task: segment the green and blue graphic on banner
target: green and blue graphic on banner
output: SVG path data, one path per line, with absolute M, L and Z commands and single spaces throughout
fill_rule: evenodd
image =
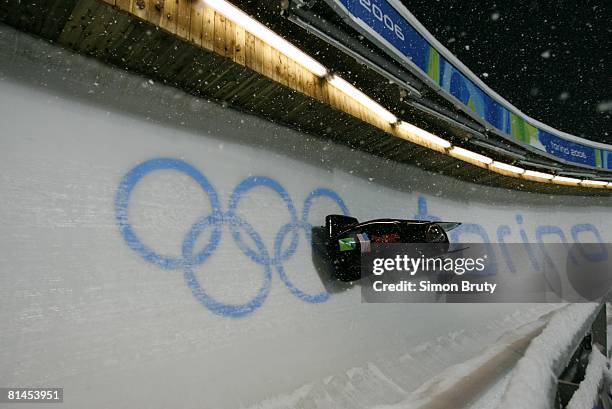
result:
M 599 149 L 592 146 L 574 141 L 542 129 L 526 120 L 514 106 L 510 108 L 491 95 L 450 62 L 398 11 L 398 7 L 388 0 L 326 0 L 336 5 L 335 10 L 340 10 L 359 25 L 370 35 L 374 34 L 400 60 L 408 59 L 434 82 L 481 118 L 497 129 L 524 143 L 570 162 L 606 169 L 612 169 L 612 151 Z

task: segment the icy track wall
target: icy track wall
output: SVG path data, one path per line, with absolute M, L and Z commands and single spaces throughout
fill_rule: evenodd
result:
M 437 371 L 475 355 L 508 328 L 536 318 L 539 310 L 532 306 L 361 305 L 358 287 L 328 294 L 314 266 L 310 242 L 311 227 L 322 225 L 326 214 L 341 212 L 362 219 L 392 217 L 452 220 L 466 223 L 451 238 L 456 241 L 610 241 L 610 198 L 557 197 L 481 187 L 353 151 L 184 94 L 180 91 L 95 62 L 0 26 L 0 221 L 3 229 L 0 238 L 0 386 L 64 386 L 66 407 L 172 407 L 240 407 L 295 389 L 339 372 L 355 381 L 355 367 L 369 368 L 361 404 L 394 403 Z M 465 341 L 446 346 L 422 368 L 423 359 L 397 360 L 413 348 L 451 333 Z M 399 364 L 418 368 L 417 375 Z M 330 407 L 345 407 L 336 400 Z M 362 407 L 349 401 L 346 407 Z

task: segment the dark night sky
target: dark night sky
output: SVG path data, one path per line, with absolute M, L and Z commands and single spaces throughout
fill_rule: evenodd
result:
M 612 0 L 590 1 L 543 1 L 437 0 L 401 0 L 431 33 L 487 84 L 525 113 L 558 129 L 594 140 L 612 143 L 612 67 Z

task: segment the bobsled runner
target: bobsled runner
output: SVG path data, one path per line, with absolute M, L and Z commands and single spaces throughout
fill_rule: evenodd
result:
M 356 218 L 342 215 L 327 215 L 325 226 L 328 258 L 332 265 L 332 273 L 334 277 L 342 281 L 354 281 L 361 278 L 361 253 L 369 252 L 372 243 L 436 243 L 436 255 L 441 255 L 449 251 L 450 244 L 446 232 L 458 227 L 461 223 L 453 222 L 438 222 L 415 220 L 389 219 L 377 219 L 360 223 Z

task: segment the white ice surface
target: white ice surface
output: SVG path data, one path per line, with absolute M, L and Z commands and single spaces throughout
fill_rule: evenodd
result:
M 424 383 L 416 390 L 409 394 L 406 399 L 396 404 L 391 405 L 377 406 L 372 409 L 431 409 L 457 407 L 484 408 L 494 408 L 495 403 L 499 401 L 503 390 L 500 385 L 505 385 L 509 374 L 513 370 L 514 366 L 530 343 L 545 327 L 551 316 L 563 309 L 561 307 L 538 320 L 514 329 L 505 334 L 476 356 L 459 364 L 451 366 Z
M 288 193 L 299 216 L 309 193 L 318 188 L 333 189 L 356 218 L 432 216 L 478 224 L 493 242 L 502 226 L 511 229 L 506 241 L 520 241 L 522 232 L 533 241 L 537 225 L 557 225 L 571 242 L 573 225 L 595 225 L 604 241 L 610 241 L 610 199 L 555 197 L 478 186 L 373 157 L 214 104 L 98 63 L 0 26 L 0 386 L 64 386 L 66 408 L 230 408 L 246 407 L 357 408 L 398 402 L 447 367 L 474 357 L 506 331 L 532 321 L 551 308 L 545 305 L 361 305 L 359 287 L 332 293 L 325 302 L 313 304 L 293 295 L 273 268 L 269 290 L 261 306 L 241 319 L 217 315 L 194 297 L 180 268 L 166 269 L 149 262 L 127 245 L 116 222 L 115 197 L 122 178 L 139 163 L 162 156 L 182 160 L 202 172 L 214 187 L 224 213 L 235 187 L 251 175 L 275 179 Z M 179 258 L 188 232 L 196 221 L 210 213 L 210 200 L 194 180 L 174 170 L 158 170 L 143 177 L 131 196 L 128 217 L 141 241 L 158 254 Z M 217 250 L 194 271 L 203 288 L 219 302 L 242 304 L 255 296 L 263 281 L 264 267 L 245 255 L 224 225 Z M 276 236 L 290 219 L 286 203 L 271 188 L 259 186 L 242 195 L 236 213 L 256 231 L 268 255 L 273 255 Z M 302 230 L 296 250 L 283 264 L 288 278 L 306 294 L 318 294 L 324 290 Z M 321 226 L 325 215 L 339 209 L 328 197 L 314 200 L 307 222 Z M 202 249 L 209 239 L 210 227 L 196 240 L 195 249 Z M 462 240 L 482 240 L 469 233 Z M 247 238 L 243 240 L 252 249 L 257 247 Z

